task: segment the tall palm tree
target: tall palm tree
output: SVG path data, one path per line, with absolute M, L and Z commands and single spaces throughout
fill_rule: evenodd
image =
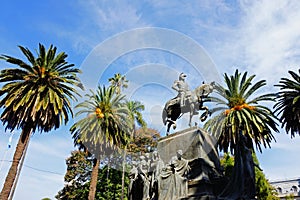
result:
M 111 78 L 109 78 L 109 81 L 112 87 L 115 87 L 115 90 L 117 94 L 120 94 L 121 93 L 121 89 L 123 88 L 127 88 L 128 86 L 128 80 L 126 80 L 126 76 L 124 75 L 120 75 L 122 74 L 118 73 L 113 75 L 115 76 Z
M 126 80 L 126 76 L 119 73 L 115 74 L 114 73 L 114 77 L 108 79 L 108 80 L 110 83 L 110 87 L 114 87 L 115 89 L 116 94 L 121 94 L 122 90 L 122 88 L 127 88 L 128 86 L 128 80 Z M 106 176 L 107 180 L 109 177 L 111 161 L 111 156 L 112 156 L 111 154 L 108 158 L 107 169 Z
M 225 188 L 220 197 L 233 198 L 244 196 L 251 198 L 254 198 L 255 194 L 255 186 L 254 163 L 252 155 L 254 152 L 253 141 L 260 152 L 262 144 L 265 148 L 270 145 L 270 142 L 275 139 L 271 131 L 278 131 L 275 120 L 276 118 L 270 109 L 265 106 L 261 105 L 261 101 L 274 101 L 274 94 L 265 94 L 251 98 L 256 91 L 266 85 L 266 80 L 261 80 L 253 84 L 252 84 L 255 74 L 247 78 L 247 71 L 243 75 L 236 70 L 234 75 L 228 76 L 225 72 L 224 79 L 225 77 L 226 89 L 220 85 L 216 85 L 216 93 L 221 97 L 210 97 L 213 102 L 217 103 L 217 107 L 212 109 L 212 113 L 217 112 L 218 114 L 205 123 L 204 128 L 213 134 L 218 138 L 218 143 L 220 150 L 227 152 L 229 148 L 234 153 L 235 157 L 234 171 L 228 184 Z
M 142 127 L 146 127 L 146 123 L 145 120 L 144 120 L 141 112 L 145 109 L 144 105 L 141 102 L 137 101 L 126 101 L 126 105 L 128 109 L 129 113 L 128 112 L 128 117 L 131 122 L 133 125 L 133 133 L 135 130 L 135 123 Z
M 145 120 L 144 120 L 141 112 L 145 109 L 144 105 L 141 102 L 137 101 L 126 101 L 126 105 L 129 111 L 128 116 L 129 121 L 132 125 L 132 130 L 130 130 L 131 136 L 132 138 L 135 134 L 135 123 L 136 123 L 143 128 L 147 127 L 146 126 L 146 124 Z M 121 199 L 123 200 L 124 198 L 124 190 L 125 174 L 125 170 L 126 156 L 127 146 L 125 146 L 124 155 L 123 154 L 122 179 L 122 190 Z
M 281 115 L 279 119 L 282 124 L 282 129 L 285 125 L 285 129 L 287 133 L 291 132 L 291 137 L 294 137 L 297 132 L 300 136 L 300 78 L 299 73 L 300 75 L 300 71 L 299 69 L 298 74 L 292 71 L 289 71 L 289 73 L 292 77 L 292 79 L 286 78 L 281 78 L 279 84 L 275 85 L 275 86 L 280 88 L 281 90 L 276 97 L 277 103 L 274 105 L 275 111 L 278 115 Z
M 0 101 L 0 106 L 3 110 L 0 118 L 7 129 L 12 130 L 21 128 L 22 130 L 14 155 L 13 160 L 0 195 L 0 199 L 8 199 L 11 194 L 12 188 L 18 171 L 20 160 L 25 154 L 24 148 L 28 145 L 31 134 L 37 130 L 41 132 L 47 132 L 53 129 L 59 128 L 62 123 L 66 124 L 69 119 L 69 113 L 73 118 L 73 114 L 71 109 L 70 100 L 77 100 L 75 96 L 79 94 L 75 87 L 83 88 L 77 76 L 80 70 L 74 67 L 74 64 L 70 64 L 66 61 L 67 55 L 63 52 L 57 54 L 57 48 L 51 45 L 47 51 L 43 45 L 39 43 L 39 49 L 36 58 L 29 49 L 19 46 L 20 49 L 27 59 L 28 62 L 4 54 L 0 58 L 9 63 L 16 65 L 16 68 L 5 69 L 0 71 L 0 82 L 5 83 L 0 91 L 1 100 Z
M 128 131 L 131 128 L 127 118 L 128 114 L 128 110 L 124 103 L 124 96 L 115 93 L 115 88 L 111 87 L 101 87 L 99 86 L 95 94 L 92 90 L 87 96 L 89 99 L 77 105 L 76 108 L 80 109 L 75 115 L 83 117 L 77 121 L 70 129 L 73 136 L 74 142 L 76 144 L 84 145 L 90 153 L 94 154 L 94 160 L 91 179 L 90 188 L 88 199 L 93 200 L 95 197 L 98 173 L 101 156 L 105 155 L 107 152 L 126 144 L 128 139 L 127 135 Z
M 236 70 L 234 75 L 229 76 L 225 73 L 224 77 L 226 85 L 226 88 L 220 85 L 216 85 L 216 93 L 221 97 L 211 97 L 211 101 L 216 103 L 218 105 L 210 111 L 218 114 L 216 115 L 205 123 L 204 128 L 219 138 L 219 144 L 220 150 L 228 151 L 228 147 L 232 151 L 238 142 L 239 133 L 241 132 L 248 138 L 250 143 L 248 147 L 253 149 L 253 141 L 258 149 L 261 151 L 261 144 L 265 147 L 270 146 L 270 143 L 274 138 L 272 131 L 278 132 L 275 120 L 276 118 L 272 112 L 268 107 L 261 105 L 261 101 L 274 101 L 274 94 L 266 94 L 250 98 L 257 90 L 266 85 L 266 80 L 261 80 L 253 84 L 252 84 L 255 74 L 247 78 L 247 71 L 242 75 Z

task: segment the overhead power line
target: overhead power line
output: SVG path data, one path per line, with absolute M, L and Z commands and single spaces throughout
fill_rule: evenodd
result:
M 47 173 L 59 175 L 63 175 L 65 174 L 61 174 L 61 173 L 48 170 L 41 169 L 37 168 L 24 164 L 23 166 L 31 169 L 37 171 Z M 0 160 L 2 162 L 11 162 L 13 161 L 7 160 Z

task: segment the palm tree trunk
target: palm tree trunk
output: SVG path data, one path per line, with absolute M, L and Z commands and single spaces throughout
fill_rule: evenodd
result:
M 95 198 L 97 184 L 98 176 L 99 167 L 100 163 L 100 159 L 96 159 L 96 157 L 93 162 L 93 167 L 91 177 L 90 186 L 89 191 L 88 200 L 94 200 Z
M 18 172 L 18 170 L 22 170 L 21 169 L 20 165 L 19 167 L 20 161 L 24 155 L 24 149 L 25 151 L 27 145 L 29 142 L 32 129 L 25 126 L 22 132 L 20 137 L 14 154 L 12 163 L 8 173 L 5 180 L 4 185 L 0 194 L 0 200 L 7 200 L 11 194 L 12 188 L 15 183 L 16 186 L 16 176 Z
M 125 146 L 124 151 L 123 159 L 122 170 L 122 185 L 121 200 L 125 199 L 124 198 L 124 192 L 125 178 L 125 171 L 126 157 L 127 146 Z
M 110 170 L 111 160 L 111 155 L 110 154 L 108 158 L 107 171 L 106 178 L 108 181 L 109 177 Z
M 22 167 L 23 167 L 23 165 L 27 151 L 29 144 L 29 142 L 27 142 L 27 143 L 24 150 L 22 157 L 20 161 L 19 169 L 18 169 L 15 181 L 13 185 L 9 199 L 10 200 L 14 199 L 13 198 L 14 193 L 17 185 L 17 181 L 18 182 Z

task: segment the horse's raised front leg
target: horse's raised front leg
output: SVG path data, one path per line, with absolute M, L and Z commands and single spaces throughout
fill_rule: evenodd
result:
M 204 110 L 206 111 L 200 116 L 200 118 L 201 122 L 205 121 L 210 113 L 209 110 L 207 106 L 205 106 L 199 109 Z
M 166 136 L 170 135 L 169 134 L 170 129 L 171 125 L 170 121 L 167 125 L 167 131 Z
M 167 122 L 168 123 L 167 126 L 167 132 L 166 134 L 168 137 L 170 129 L 173 124 L 173 129 L 176 129 L 176 122 L 170 119 L 168 119 Z

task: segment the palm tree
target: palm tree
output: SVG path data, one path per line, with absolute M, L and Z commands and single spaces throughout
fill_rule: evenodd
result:
M 275 95 L 270 93 L 262 95 L 249 99 L 255 92 L 266 84 L 266 80 L 261 80 L 253 84 L 252 81 L 256 75 L 253 75 L 247 78 L 247 71 L 242 75 L 236 70 L 234 75 L 229 77 L 226 73 L 224 77 L 227 88 L 222 87 L 221 85 L 216 85 L 216 93 L 222 98 L 216 97 L 211 97 L 212 101 L 217 103 L 218 106 L 213 109 L 211 113 L 218 112 L 218 114 L 205 123 L 204 128 L 215 135 L 217 137 L 220 150 L 227 152 L 229 148 L 235 154 L 235 161 L 233 173 L 229 182 L 222 193 L 220 197 L 233 198 L 244 196 L 251 198 L 254 198 L 255 194 L 255 180 L 253 155 L 254 151 L 253 142 L 255 143 L 257 149 L 261 152 L 261 144 L 265 147 L 270 146 L 270 142 L 275 139 L 272 133 L 272 130 L 278 132 L 275 120 L 276 118 L 270 109 L 260 104 L 263 101 L 273 101 Z
M 112 87 L 113 87 L 117 88 L 115 89 L 117 94 L 120 94 L 121 93 L 121 89 L 123 88 L 127 88 L 128 86 L 128 80 L 126 80 L 126 76 L 125 75 L 123 76 L 119 73 L 113 75 L 115 76 L 111 78 L 109 78 L 109 81 Z
M 127 88 L 128 86 L 128 80 L 126 80 L 126 76 L 124 75 L 120 75 L 122 74 L 118 73 L 113 75 L 115 76 L 113 77 L 108 79 L 108 80 L 110 83 L 110 87 L 114 87 L 117 94 L 121 94 L 122 88 Z M 111 161 L 111 156 L 108 157 L 107 172 L 107 180 L 109 177 Z
M 71 109 L 70 100 L 77 100 L 75 95 L 80 95 L 74 86 L 84 89 L 77 76 L 80 70 L 74 67 L 74 64 L 70 64 L 66 61 L 67 55 L 63 52 L 56 54 L 57 48 L 51 45 L 47 51 L 43 45 L 39 43 L 39 49 L 36 58 L 29 49 L 19 46 L 20 49 L 27 59 L 28 63 L 19 59 L 4 54 L 0 58 L 9 63 L 16 65 L 17 68 L 4 69 L 0 73 L 0 82 L 5 83 L 0 91 L 1 100 L 0 101 L 0 106 L 3 110 L 1 115 L 1 119 L 6 128 L 12 131 L 21 128 L 22 130 L 14 155 L 13 160 L 0 195 L 0 199 L 8 199 L 11 194 L 13 184 L 15 184 L 16 174 L 21 170 L 19 164 L 22 157 L 25 156 L 25 151 L 30 139 L 30 135 L 37 130 L 41 132 L 47 132 L 53 129 L 59 128 L 62 123 L 66 124 L 69 119 L 69 113 L 73 118 L 73 114 Z
M 95 197 L 98 173 L 101 156 L 107 154 L 107 152 L 126 144 L 128 139 L 127 134 L 130 129 L 127 118 L 128 114 L 128 110 L 124 103 L 124 96 L 115 93 L 115 88 L 111 87 L 106 88 L 99 86 L 95 94 L 92 90 L 87 96 L 89 99 L 77 105 L 76 108 L 81 109 L 75 114 L 79 116 L 85 115 L 70 128 L 75 144 L 84 145 L 90 153 L 94 154 L 94 159 L 88 199 L 93 200 Z
M 300 75 L 292 71 L 289 71 L 289 73 L 292 77 L 292 79 L 285 78 L 281 78 L 279 84 L 275 85 L 275 86 L 280 88 L 281 90 L 276 97 L 277 103 L 274 105 L 275 111 L 278 115 L 281 115 L 279 119 L 282 124 L 282 129 L 285 125 L 285 129 L 287 133 L 291 132 L 291 137 L 294 137 L 297 132 L 300 136 Z M 300 73 L 300 69 L 298 72 Z
M 276 118 L 270 109 L 260 104 L 263 101 L 274 101 L 274 94 L 266 94 L 258 96 L 249 100 L 249 99 L 257 90 L 266 85 L 266 80 L 261 80 L 252 85 L 255 74 L 247 78 L 247 71 L 242 75 L 236 70 L 234 75 L 229 77 L 226 73 L 224 77 L 227 88 L 225 88 L 220 85 L 216 85 L 216 93 L 222 98 L 216 97 L 211 97 L 211 101 L 217 103 L 218 106 L 211 110 L 212 113 L 219 113 L 205 123 L 204 128 L 216 136 L 218 139 L 220 150 L 228 151 L 228 147 L 232 151 L 239 141 L 239 136 L 240 132 L 248 138 L 249 143 L 248 148 L 253 149 L 253 140 L 257 147 L 261 152 L 261 144 L 265 147 L 270 146 L 270 143 L 274 138 L 272 131 L 278 132 L 275 120 Z
M 126 101 L 126 105 L 128 109 L 129 113 L 128 114 L 128 118 L 130 122 L 132 125 L 132 130 L 130 130 L 131 134 L 131 137 L 133 137 L 135 132 L 135 123 L 136 123 L 143 128 L 147 127 L 146 126 L 146 124 L 145 120 L 144 120 L 141 112 L 145 109 L 144 105 L 141 102 L 137 101 Z M 125 146 L 124 155 L 123 154 L 122 179 L 122 190 L 121 199 L 123 200 L 124 198 L 124 190 L 125 174 L 125 170 L 126 156 L 127 146 Z
M 126 101 L 126 105 L 129 111 L 128 116 L 129 120 L 132 122 L 133 126 L 133 133 L 135 130 L 135 123 L 142 127 L 146 127 L 146 123 L 145 120 L 144 120 L 141 112 L 145 109 L 144 105 L 141 102 L 137 101 Z

